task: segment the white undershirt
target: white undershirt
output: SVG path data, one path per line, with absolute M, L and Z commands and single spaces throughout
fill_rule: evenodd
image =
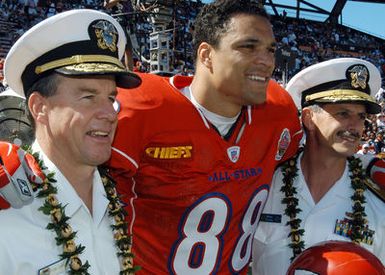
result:
M 181 91 L 192 103 L 204 116 L 204 117 L 214 125 L 219 132 L 221 136 L 225 136 L 229 131 L 233 124 L 235 123 L 241 112 L 240 112 L 235 116 L 230 118 L 219 115 L 208 110 L 197 102 L 191 91 L 191 86 L 182 89 Z

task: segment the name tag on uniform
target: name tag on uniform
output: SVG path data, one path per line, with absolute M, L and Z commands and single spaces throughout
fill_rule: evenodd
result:
M 49 265 L 38 270 L 38 275 L 66 275 L 66 259 L 62 259 L 64 260 L 60 260 Z
M 261 213 L 260 220 L 262 222 L 279 223 L 281 223 L 282 217 L 282 215 L 276 214 L 271 214 L 263 213 L 262 215 Z

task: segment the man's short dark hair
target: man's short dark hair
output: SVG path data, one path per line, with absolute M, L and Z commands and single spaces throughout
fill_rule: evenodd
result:
M 228 23 L 233 16 L 239 14 L 245 14 L 265 17 L 265 18 L 269 20 L 269 16 L 264 8 L 257 1 L 247 0 L 217 0 L 202 7 L 194 23 L 193 42 L 193 48 L 194 60 L 196 60 L 198 47 L 202 42 L 206 42 L 214 47 L 218 46 L 222 35 L 227 32 Z
M 26 93 L 27 101 L 32 92 L 38 92 L 45 97 L 49 97 L 55 94 L 57 89 L 59 80 L 58 77 L 60 75 L 54 72 L 52 72 L 47 75 L 41 78 L 37 81 L 31 86 Z
M 47 75 L 41 78 L 32 85 L 30 89 L 26 92 L 26 97 L 27 103 L 30 96 L 33 92 L 37 92 L 39 93 L 44 97 L 48 97 L 52 96 L 56 94 L 58 85 L 60 80 L 59 79 L 59 74 L 55 73 L 56 72 L 52 72 Z M 28 107 L 27 108 L 27 116 L 30 121 L 32 127 L 35 131 L 35 123 L 30 111 Z

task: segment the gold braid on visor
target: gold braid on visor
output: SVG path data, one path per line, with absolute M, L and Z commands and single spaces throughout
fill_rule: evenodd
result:
M 369 101 L 375 103 L 375 99 L 366 93 L 355 90 L 343 89 L 337 89 L 335 90 L 330 90 L 316 93 L 309 95 L 308 94 L 305 98 L 306 103 L 307 102 L 319 99 L 330 99 L 332 100 L 337 98 L 340 100 L 364 100 Z
M 93 62 L 98 63 L 108 63 L 113 64 L 123 69 L 125 69 L 123 65 L 117 58 L 109 56 L 103 55 L 76 55 L 71 57 L 55 60 L 39 66 L 36 66 L 35 71 L 36 74 L 40 74 L 49 70 L 71 65 L 83 63 L 89 63 Z

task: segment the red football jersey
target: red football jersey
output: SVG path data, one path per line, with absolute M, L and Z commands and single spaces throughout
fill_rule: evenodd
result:
M 221 137 L 200 112 L 180 91 L 169 84 L 169 80 L 158 76 L 142 74 L 143 83 L 141 87 L 133 90 L 119 90 L 118 100 L 121 104 L 117 134 L 114 142 L 111 164 L 118 182 L 118 189 L 127 205 L 130 230 L 133 235 L 134 264 L 141 266 L 143 274 L 217 274 L 242 273 L 246 271 L 251 255 L 252 240 L 262 208 L 267 197 L 270 183 L 276 165 L 296 152 L 302 134 L 296 108 L 289 94 L 276 83 L 271 80 L 266 104 L 245 107 L 240 116 L 230 138 L 226 140 Z M 191 78 L 177 77 L 172 79 L 178 88 L 189 85 Z

